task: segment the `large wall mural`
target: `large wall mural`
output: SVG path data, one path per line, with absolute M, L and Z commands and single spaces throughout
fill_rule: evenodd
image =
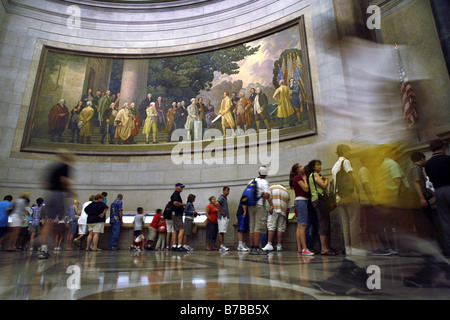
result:
M 193 53 L 177 53 L 155 56 L 113 56 L 64 51 L 57 48 L 44 47 L 22 147 L 23 151 L 49 152 L 63 147 L 78 153 L 98 154 L 131 153 L 165 153 L 176 143 L 183 140 L 202 140 L 206 130 L 214 129 L 220 131 L 223 138 L 232 138 L 242 135 L 260 134 L 264 129 L 269 133 L 275 129 L 279 130 L 280 140 L 296 138 L 315 133 L 315 117 L 303 18 L 298 21 L 241 43 L 235 43 L 215 49 L 204 50 Z

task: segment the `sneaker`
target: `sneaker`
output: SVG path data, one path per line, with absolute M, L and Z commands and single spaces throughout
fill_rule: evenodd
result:
M 39 259 L 48 259 L 50 256 L 51 255 L 47 252 L 43 251 L 39 251 L 38 258 Z
M 398 255 L 398 250 L 395 250 L 390 248 L 385 251 L 387 251 L 392 255 Z
M 272 245 L 273 244 L 267 243 L 265 247 L 261 249 L 264 251 L 273 251 L 274 249 Z
M 250 250 L 243 245 L 239 245 L 237 249 L 238 251 L 243 252 L 247 252 Z
M 222 251 L 229 251 L 230 249 L 225 246 L 226 245 L 221 245 L 219 250 Z
M 377 256 L 389 256 L 392 254 L 389 251 L 381 250 L 382 249 L 372 250 L 372 255 Z
M 255 254 L 258 255 L 267 255 L 268 251 L 266 251 L 260 248 L 255 248 Z
M 282 245 L 280 244 L 278 244 L 276 248 L 277 248 L 277 251 L 282 251 L 283 249 L 282 250 Z
M 301 255 L 306 256 L 314 256 L 314 252 L 313 254 L 309 249 L 304 249 L 301 251 Z
M 177 250 L 175 251 L 180 252 L 187 252 L 188 251 L 185 247 L 181 246 L 182 247 L 177 247 Z

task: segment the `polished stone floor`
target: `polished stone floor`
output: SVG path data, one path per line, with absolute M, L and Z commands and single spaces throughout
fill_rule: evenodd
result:
M 428 262 L 423 257 L 378 257 L 370 256 L 359 258 L 358 266 L 343 255 L 330 257 L 326 256 L 303 257 L 294 252 L 275 252 L 268 255 L 258 256 L 232 251 L 226 253 L 202 251 L 183 253 L 153 251 L 137 252 L 123 250 L 115 252 L 53 251 L 49 259 L 39 260 L 36 252 L 0 252 L 0 300 L 133 300 L 292 300 L 367 299 L 388 300 L 393 299 L 450 300 L 450 290 L 446 286 L 450 276 L 438 268 L 430 271 Z M 422 288 L 408 285 L 404 280 L 421 272 L 433 278 L 433 288 Z M 368 266 L 377 266 L 379 273 L 373 272 Z M 372 287 L 372 291 L 367 288 L 369 276 Z

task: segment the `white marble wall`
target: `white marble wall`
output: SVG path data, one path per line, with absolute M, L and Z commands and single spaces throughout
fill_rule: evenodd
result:
M 52 155 L 19 152 L 43 44 L 83 51 L 128 54 L 170 52 L 209 47 L 242 39 L 305 16 L 307 39 L 314 98 L 316 108 L 318 135 L 284 142 L 280 145 L 279 172 L 268 179 L 272 182 L 286 182 L 291 167 L 296 161 L 305 164 L 310 160 L 316 158 L 323 160 L 326 171 L 335 160 L 333 152 L 336 133 L 327 131 L 332 125 L 332 121 L 323 111 L 320 104 L 329 98 L 343 80 L 341 60 L 327 38 L 337 37 L 332 0 L 266 0 L 250 1 L 238 0 L 216 1 L 182 1 L 179 6 L 172 3 L 166 7 L 162 4 L 143 4 L 141 9 L 130 10 L 129 5 L 114 4 L 115 9 L 96 7 L 94 1 L 80 0 L 81 18 L 81 29 L 68 29 L 66 25 L 68 2 L 36 0 L 1 0 L 0 5 L 0 16 L 3 26 L 0 35 L 0 134 L 0 195 L 10 193 L 16 196 L 25 189 L 31 191 L 33 199 L 41 195 L 39 180 L 47 165 L 54 159 Z M 207 198 L 211 195 L 220 195 L 222 185 L 231 186 L 230 204 L 231 212 L 235 212 L 238 200 L 246 182 L 257 174 L 258 164 L 236 165 L 174 165 L 169 156 L 129 157 L 94 157 L 82 156 L 75 165 L 74 180 L 80 201 L 84 201 L 90 194 L 105 191 L 110 192 L 110 199 L 119 192 L 125 195 L 125 210 L 134 211 L 137 206 L 144 206 L 148 211 L 164 206 L 176 182 L 183 182 L 188 186 L 184 193 L 185 198 L 190 193 L 197 194 L 197 209 L 202 210 L 207 204 Z

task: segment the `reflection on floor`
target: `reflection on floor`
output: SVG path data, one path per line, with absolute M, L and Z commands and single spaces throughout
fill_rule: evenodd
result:
M 0 300 L 35 300 L 46 299 L 69 300 L 76 299 L 135 300 L 290 300 L 351 299 L 419 299 L 450 300 L 450 290 L 444 287 L 450 282 L 449 273 L 433 267 L 423 257 L 380 257 L 368 256 L 354 262 L 341 255 L 331 257 L 325 256 L 303 257 L 294 252 L 275 252 L 268 255 L 258 256 L 232 251 L 227 253 L 200 251 L 181 253 L 148 251 L 138 253 L 123 250 L 116 252 L 96 252 L 68 251 L 54 252 L 48 260 L 38 260 L 36 252 L 22 252 L 16 253 L 0 252 Z M 430 283 L 421 281 L 410 282 L 408 278 L 418 274 L 432 275 L 434 288 L 417 288 L 418 284 Z

